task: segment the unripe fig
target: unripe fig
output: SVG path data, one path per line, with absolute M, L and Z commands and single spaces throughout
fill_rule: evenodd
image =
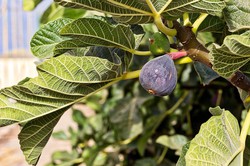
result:
M 152 36 L 149 40 L 150 44 L 149 45 L 149 49 L 153 55 L 162 55 L 168 52 L 169 52 L 170 48 L 170 44 L 168 39 L 165 35 L 160 32 L 157 32 L 152 35 Z
M 176 85 L 177 81 L 177 72 L 173 61 L 169 55 L 165 54 L 165 55 L 160 56 L 153 59 L 147 62 L 142 68 L 139 76 L 139 80 L 142 87 L 150 93 L 156 96 L 165 96 L 170 94 L 174 89 Z

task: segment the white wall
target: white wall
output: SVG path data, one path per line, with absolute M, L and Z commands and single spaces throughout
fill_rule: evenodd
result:
M 27 58 L 21 57 L 23 58 L 0 58 L 0 88 L 2 88 L 14 85 L 18 83 L 20 81 L 27 77 L 33 77 L 37 76 L 36 65 L 34 64 L 35 60 L 34 58 Z

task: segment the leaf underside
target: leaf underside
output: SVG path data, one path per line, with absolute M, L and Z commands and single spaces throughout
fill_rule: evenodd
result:
M 31 164 L 35 164 L 40 156 L 42 149 L 46 143 L 55 125 L 64 111 L 65 111 L 75 103 L 80 101 L 92 93 L 106 86 L 120 77 L 122 73 L 121 63 L 114 63 L 102 58 L 90 56 L 81 56 L 62 55 L 43 62 L 43 63 L 37 66 L 38 73 L 38 77 L 27 79 L 12 87 L 2 89 L 0 92 L 0 107 L 1 111 L 0 118 L 0 125 L 3 126 L 18 122 L 23 125 L 23 127 L 19 137 L 23 151 L 26 156 L 27 160 Z
M 241 149 L 240 144 L 240 140 L 239 136 L 240 134 L 240 130 L 237 119 L 228 111 L 222 111 L 221 115 L 211 117 L 207 122 L 202 125 L 199 132 L 191 142 L 188 151 L 186 152 L 185 159 L 186 165 L 200 166 L 201 165 L 224 165 L 231 162 L 234 159 L 235 155 L 239 153 Z M 213 109 L 221 109 L 217 107 Z
M 250 59 L 250 35 L 249 31 L 239 35 L 230 35 L 225 38 L 222 46 L 214 45 L 211 52 L 210 53 L 213 57 L 213 69 L 217 72 L 222 76 L 227 78 L 231 76 L 234 72 L 238 70 L 242 67 L 249 63 Z
M 250 29 L 250 2 L 247 0 L 236 0 L 232 1 L 228 1 L 227 4 L 228 2 L 227 6 L 223 12 L 224 12 L 224 16 L 226 21 L 229 28 L 229 31 L 233 32 L 244 29 Z
M 79 8 L 90 10 L 94 10 L 112 15 L 116 21 L 124 23 L 133 24 L 138 23 L 136 24 L 148 23 L 153 22 L 153 15 L 149 7 L 145 1 L 131 0 L 109 0 L 105 1 L 77 0 L 55 0 L 58 4 L 64 6 L 64 7 Z M 156 11 L 163 13 L 169 19 L 174 19 L 179 18 L 182 14 L 186 12 L 195 13 L 206 13 L 218 16 L 222 16 L 222 10 L 225 6 L 225 2 L 218 0 L 177 0 L 173 1 L 167 6 L 164 5 L 169 1 L 165 0 L 152 0 L 152 4 Z

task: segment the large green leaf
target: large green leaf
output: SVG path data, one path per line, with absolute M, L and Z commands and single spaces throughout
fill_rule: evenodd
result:
M 234 32 L 243 29 L 250 29 L 250 4 L 249 0 L 234 0 L 232 1 L 227 1 L 227 6 L 224 11 L 224 16 L 230 31 Z
M 174 0 L 176 1 L 172 1 L 169 6 L 168 6 L 164 12 L 164 13 L 170 20 L 171 18 L 174 19 L 179 18 L 184 12 L 191 13 L 207 13 L 211 15 L 218 16 L 222 16 L 222 11 L 225 7 L 226 6 L 224 1 L 218 0 Z
M 153 14 L 148 5 L 146 1 L 130 0 L 110 0 L 102 1 L 96 0 L 92 1 L 88 0 L 54 0 L 59 4 L 66 7 L 87 9 L 88 10 L 93 10 L 109 14 L 113 16 L 116 21 L 131 24 L 136 24 L 134 23 L 140 24 L 144 23 L 153 22 Z M 175 19 L 181 17 L 184 12 L 197 13 L 206 13 L 218 16 L 222 16 L 222 10 L 225 6 L 225 2 L 220 0 L 178 0 L 172 1 L 169 5 L 167 0 L 151 0 L 152 6 L 156 11 L 160 12 L 160 14 L 164 12 L 166 16 L 170 19 Z
M 36 32 L 31 40 L 30 47 L 31 45 L 31 50 L 34 55 L 35 56 L 42 59 L 52 57 L 54 56 L 53 51 L 56 44 L 65 40 L 67 40 L 70 38 L 63 36 L 62 37 L 59 33 L 62 27 L 71 22 L 73 21 L 70 19 L 63 18 L 50 22 L 43 26 Z
M 241 151 L 240 138 L 240 130 L 238 122 L 236 118 L 228 111 L 222 111 L 221 115 L 214 116 L 209 119 L 206 123 L 202 124 L 199 132 L 190 143 L 190 146 L 185 156 L 186 165 L 198 166 L 203 165 L 228 165 L 236 156 Z M 221 110 L 219 107 L 216 107 L 217 112 Z
M 55 125 L 64 111 L 66 111 L 69 107 L 85 98 L 87 96 L 118 81 L 122 73 L 121 61 L 117 61 L 120 63 L 114 63 L 102 58 L 89 56 L 81 56 L 62 55 L 50 59 L 37 66 L 38 73 L 38 77 L 32 78 L 28 78 L 22 81 L 17 85 L 7 88 L 2 89 L 0 92 L 0 108 L 1 112 L 0 117 L 0 127 L 14 123 L 19 123 L 23 125 L 23 128 L 19 136 L 21 147 L 23 150 L 27 160 L 31 164 L 35 164 L 40 156 L 41 152 L 47 141 Z
M 226 77 L 230 77 L 234 72 L 238 70 L 250 61 L 250 32 L 248 31 L 243 34 L 239 35 L 230 35 L 225 38 L 222 46 L 214 45 L 211 52 L 210 53 L 213 57 L 213 69 L 221 75 L 221 76 Z
M 151 18 L 152 14 L 149 7 L 147 5 L 145 1 L 131 0 L 109 0 L 105 1 L 93 0 L 56 0 L 54 1 L 61 5 L 67 7 L 76 8 L 80 8 L 89 10 L 93 10 L 110 14 L 118 21 L 122 22 L 133 23 L 138 22 L 136 23 L 141 23 L 152 22 Z
M 67 55 L 62 55 L 60 56 L 46 61 L 37 67 L 38 71 L 38 77 L 27 80 L 21 84 L 0 90 L 0 106 L 1 110 L 0 119 L 0 126 L 8 125 L 14 122 L 20 122 L 28 121 L 52 112 L 62 109 L 67 106 L 71 105 L 79 99 L 97 90 L 103 86 L 114 80 L 121 75 L 121 64 L 117 64 L 107 61 L 109 60 L 88 56 L 79 57 Z
M 81 18 L 67 25 L 61 29 L 60 34 L 65 36 L 69 36 L 79 39 L 76 41 L 72 40 L 68 42 L 67 41 L 61 44 L 60 43 L 60 48 L 65 47 L 69 45 L 75 45 L 75 47 L 81 47 L 85 45 L 85 43 L 89 45 L 95 45 L 113 47 L 117 47 L 128 51 L 129 50 L 134 49 L 135 45 L 135 40 L 133 32 L 130 30 L 129 26 L 121 25 L 115 25 L 115 26 L 108 23 L 99 19 L 87 18 Z
M 67 108 L 60 110 L 36 119 L 34 119 L 25 124 L 22 129 L 18 137 L 20 141 L 21 149 L 23 152 L 28 163 L 34 165 L 36 164 L 42 152 L 43 147 L 45 146 L 51 135 L 54 128 L 61 116 Z
M 86 47 L 89 45 L 85 45 L 83 42 L 80 48 L 79 48 L 81 41 L 76 39 L 74 40 L 68 40 L 67 43 L 63 42 L 58 44 L 55 48 L 54 54 L 57 55 L 64 54 L 62 53 L 67 52 L 66 54 L 77 56 L 96 56 L 105 59 L 109 60 L 111 62 L 118 63 L 122 63 L 121 65 L 123 70 L 121 71 L 125 72 L 127 71 L 129 66 L 132 59 L 132 54 L 129 52 L 122 50 L 118 48 L 108 47 L 96 46 Z M 75 43 L 74 45 L 75 41 L 79 41 L 79 42 L 76 47 Z M 67 44 L 65 45 L 66 46 L 61 46 L 64 45 L 63 43 Z M 71 43 L 70 41 L 71 41 L 73 42 Z

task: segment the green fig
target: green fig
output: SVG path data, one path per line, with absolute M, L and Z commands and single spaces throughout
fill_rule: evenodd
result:
M 152 36 L 149 40 L 150 44 L 149 42 L 149 49 L 153 55 L 162 55 L 169 52 L 170 48 L 170 44 L 168 39 L 164 34 L 160 32 L 157 32 L 152 35 Z

